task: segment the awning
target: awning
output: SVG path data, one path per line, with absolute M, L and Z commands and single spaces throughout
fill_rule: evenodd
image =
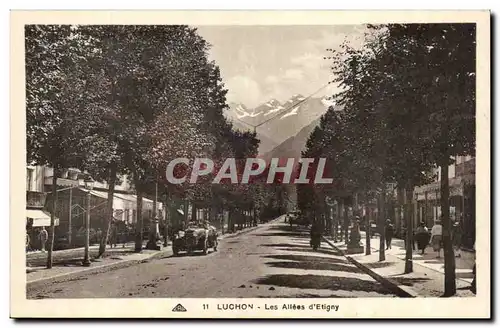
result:
M 41 226 L 49 227 L 51 224 L 51 219 L 50 214 L 47 213 L 42 210 L 31 209 L 27 209 L 26 211 L 26 215 L 27 219 L 29 219 L 33 220 L 33 227 L 43 227 Z M 57 217 L 55 220 L 55 226 L 59 226 L 59 220 Z
M 450 197 L 457 196 L 464 196 L 464 189 L 466 185 L 475 185 L 475 175 L 470 174 L 449 179 L 449 189 Z M 422 201 L 426 199 L 425 193 L 427 195 L 427 200 L 433 200 L 440 199 L 440 191 L 441 185 L 439 181 L 433 183 L 415 188 L 414 193 L 417 194 L 418 201 Z
M 113 198 L 113 209 L 117 210 L 136 209 L 137 196 L 132 194 L 128 194 L 114 193 Z M 108 193 L 104 191 L 92 190 L 90 192 L 93 196 L 101 198 L 107 201 Z M 152 205 L 153 204 L 153 200 L 143 197 L 143 203 L 148 203 Z M 157 201 L 157 208 L 162 210 L 162 203 Z M 88 192 L 88 190 L 84 188 L 78 188 L 84 192 Z

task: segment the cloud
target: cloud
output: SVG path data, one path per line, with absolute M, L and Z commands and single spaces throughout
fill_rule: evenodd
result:
M 227 98 L 229 102 L 241 102 L 248 106 L 255 106 L 259 104 L 259 101 L 262 97 L 262 93 L 260 85 L 253 79 L 247 76 L 239 75 L 231 78 L 227 80 L 226 84 L 228 89 L 228 93 Z
M 296 68 L 292 68 L 286 70 L 282 78 L 288 80 L 294 80 L 294 81 L 303 79 L 304 75 L 304 73 L 302 69 Z
M 318 69 L 323 65 L 321 65 L 324 61 L 323 57 L 322 55 L 317 53 L 315 54 L 309 52 L 302 55 L 291 58 L 291 63 L 295 65 L 310 69 Z
M 264 80 L 266 84 L 275 84 L 279 82 L 279 78 L 275 75 L 271 75 L 267 76 Z
M 287 100 L 294 94 L 309 95 L 334 78 L 331 69 L 332 61 L 323 58 L 330 55 L 326 48 L 338 49 L 347 38 L 353 46 L 361 45 L 365 27 L 352 25 L 332 25 L 333 26 L 297 27 L 267 27 L 263 28 L 249 27 L 235 29 L 215 27 L 203 28 L 208 39 L 214 46 L 212 50 L 216 55 L 217 62 L 221 67 L 221 72 L 227 88 L 229 92 L 227 96 L 228 101 L 242 103 L 249 107 L 255 107 L 273 98 L 283 101 Z M 330 95 L 339 90 L 337 85 L 320 92 Z M 245 42 L 235 42 L 231 40 L 245 40 Z

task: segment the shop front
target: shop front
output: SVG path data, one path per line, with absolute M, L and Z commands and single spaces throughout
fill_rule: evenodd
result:
M 462 237 L 460 242 L 462 247 L 468 248 L 472 249 L 475 239 L 475 176 L 473 174 L 456 177 L 449 179 L 450 199 L 449 197 L 450 213 L 450 218 L 453 224 L 457 223 L 461 225 Z M 434 183 L 415 188 L 415 193 L 417 200 L 417 206 L 414 224 L 419 224 L 417 223 L 423 220 L 430 229 L 441 216 L 441 189 L 440 182 L 434 182 Z

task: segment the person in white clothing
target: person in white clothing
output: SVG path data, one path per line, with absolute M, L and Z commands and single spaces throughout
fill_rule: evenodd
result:
M 437 253 L 437 258 L 440 258 L 440 252 L 442 245 L 442 226 L 440 221 L 439 220 L 435 222 L 435 223 L 431 230 L 431 243 L 433 248 Z

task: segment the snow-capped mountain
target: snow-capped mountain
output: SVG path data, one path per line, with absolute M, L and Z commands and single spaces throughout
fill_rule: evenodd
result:
M 247 108 L 244 104 L 233 103 L 229 105 L 230 109 L 226 112 L 226 116 L 234 125 L 246 130 L 252 130 L 253 126 L 257 126 L 257 134 L 261 139 L 260 153 L 264 153 L 275 147 L 296 134 L 324 114 L 330 106 L 334 106 L 334 104 L 328 97 L 312 98 L 307 98 L 300 94 L 296 94 L 286 101 L 282 103 L 275 99 L 272 99 L 252 109 Z

